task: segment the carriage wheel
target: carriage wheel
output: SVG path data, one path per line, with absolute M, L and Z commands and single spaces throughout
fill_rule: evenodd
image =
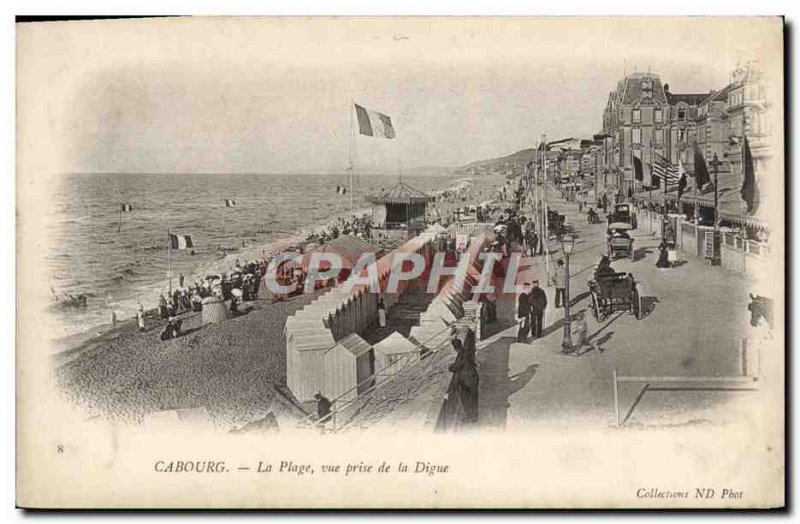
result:
M 634 315 L 637 320 L 641 318 L 641 298 L 638 291 L 638 287 L 634 287 L 632 301 L 632 307 Z

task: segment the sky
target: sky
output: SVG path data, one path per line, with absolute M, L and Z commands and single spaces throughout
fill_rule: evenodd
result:
M 776 19 L 686 19 L 474 18 L 336 19 L 236 19 L 232 18 L 134 21 L 72 22 L 28 25 L 18 30 L 18 155 L 38 168 L 67 172 L 272 173 L 343 172 L 350 159 L 352 101 L 390 116 L 398 135 L 395 141 L 355 136 L 355 161 L 359 171 L 392 171 L 430 166 L 459 166 L 477 160 L 505 155 L 534 145 L 545 132 L 548 138 L 585 137 L 600 130 L 602 114 L 608 95 L 625 72 L 649 70 L 660 74 L 673 92 L 705 92 L 725 86 L 736 63 L 753 58 L 772 59 L 778 42 L 763 38 Z

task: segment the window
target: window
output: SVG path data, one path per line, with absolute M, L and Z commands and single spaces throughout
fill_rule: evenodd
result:
M 678 132 L 678 140 L 682 142 L 685 141 L 686 134 L 685 133 L 685 129 L 679 129 Z
M 663 116 L 662 109 L 660 108 L 655 108 L 654 111 L 654 122 L 657 123 L 663 123 Z
M 641 129 L 639 128 L 633 128 L 632 131 L 632 143 L 635 144 L 641 144 Z
M 686 111 L 685 107 L 679 107 L 677 112 L 677 116 L 678 120 L 685 120 L 686 118 Z
M 648 79 L 646 79 L 642 81 L 641 85 L 641 89 L 644 91 L 652 91 L 652 81 Z
M 624 120 L 624 112 L 622 108 L 620 108 L 619 113 L 619 119 L 620 121 Z
M 635 123 L 640 123 L 641 121 L 641 110 L 637 108 L 634 108 L 632 112 L 632 122 Z
M 656 128 L 654 134 L 654 142 L 658 144 L 662 144 L 664 141 L 664 132 L 662 128 Z

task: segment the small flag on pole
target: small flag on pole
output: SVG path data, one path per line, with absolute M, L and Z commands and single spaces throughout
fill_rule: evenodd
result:
M 180 250 L 194 247 L 191 236 L 185 235 L 178 235 L 170 233 L 169 236 L 170 245 L 171 249 L 176 249 Z
M 682 161 L 679 158 L 678 165 L 678 170 L 680 174 L 678 182 L 678 200 L 679 202 L 685 190 L 687 183 L 686 173 L 685 172 Z
M 122 204 L 121 205 L 121 211 L 124 212 L 131 212 L 132 210 L 132 206 L 129 204 L 124 203 Z
M 394 139 L 396 136 L 390 117 L 384 114 L 369 110 L 355 103 L 355 109 L 357 117 L 359 129 L 359 133 L 363 135 L 381 138 Z
M 336 189 L 337 194 L 345 195 L 347 192 L 347 188 L 344 186 L 338 185 L 337 184 Z
M 235 207 L 236 205 L 236 201 L 231 199 L 225 199 L 225 203 L 226 207 Z
M 644 179 L 642 162 L 640 158 L 634 156 L 633 159 L 634 171 L 635 179 L 638 181 L 643 181 Z
M 696 187 L 700 190 L 702 190 L 703 186 L 710 182 L 710 178 L 705 160 L 697 145 L 695 143 L 694 150 L 694 161 L 695 183 Z
M 744 176 L 740 194 L 747 207 L 747 214 L 751 215 L 756 212 L 759 202 L 759 192 L 755 177 L 753 159 L 746 135 L 743 142 L 743 172 Z

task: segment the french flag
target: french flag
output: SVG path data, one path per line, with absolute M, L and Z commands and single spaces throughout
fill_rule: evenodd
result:
M 390 117 L 384 114 L 369 110 L 355 103 L 355 109 L 359 127 L 359 133 L 363 135 L 381 138 L 394 139 L 396 136 Z
M 132 210 L 132 208 L 130 204 L 123 203 L 122 205 L 121 203 L 121 211 L 124 212 L 131 212 Z
M 185 235 L 178 235 L 169 233 L 169 237 L 170 245 L 171 249 L 176 249 L 180 250 L 194 247 L 191 236 Z
M 235 207 L 236 205 L 236 204 L 235 200 L 229 199 L 225 199 L 225 203 L 226 207 Z

